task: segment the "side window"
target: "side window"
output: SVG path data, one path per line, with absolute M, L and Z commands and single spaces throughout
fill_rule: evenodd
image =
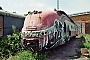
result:
M 66 23 L 64 21 L 64 32 L 66 32 Z
M 73 26 L 71 24 L 71 29 L 73 29 Z
M 62 25 L 59 21 L 59 27 L 62 28 Z

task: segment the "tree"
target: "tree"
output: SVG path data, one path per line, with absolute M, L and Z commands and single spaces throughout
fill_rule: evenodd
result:
M 28 11 L 28 14 L 32 12 L 30 11 Z
M 27 14 L 24 14 L 24 16 L 26 16 L 30 13 L 32 12 L 30 11 L 29 10 Z
M 0 5 L 0 10 L 3 10 L 1 6 Z
M 17 12 L 12 12 L 15 13 Z

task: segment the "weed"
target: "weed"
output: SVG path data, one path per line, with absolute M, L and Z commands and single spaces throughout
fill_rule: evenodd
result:
M 82 35 L 81 37 L 81 41 L 82 40 L 80 44 L 77 46 L 80 48 L 85 48 L 84 43 L 85 43 L 85 39 Z
M 35 59 L 32 54 L 32 52 L 27 50 L 27 51 L 20 52 L 15 56 L 15 60 L 35 60 Z
M 15 56 L 11 56 L 9 59 L 9 60 L 13 60 L 11 59 L 16 60 L 46 60 L 46 58 L 47 54 L 45 53 L 35 52 L 33 53 L 29 50 L 24 50 L 20 52 Z M 14 58 L 15 59 L 13 59 L 13 58 Z
M 88 48 L 86 49 L 90 50 L 90 42 L 88 42 L 90 39 L 90 34 L 84 34 L 83 36 L 82 34 L 81 41 L 81 42 L 78 47 L 81 48 Z M 81 57 L 83 57 L 82 54 Z
M 20 33 L 15 32 L 16 28 L 14 25 L 13 28 L 12 28 L 14 33 L 11 34 L 13 35 L 7 35 L 7 36 L 2 38 L 0 41 L 0 55 L 7 58 L 11 55 L 15 55 L 17 52 L 21 50 L 21 46 L 20 37 Z
M 67 56 L 70 57 L 74 57 L 74 54 L 71 53 Z

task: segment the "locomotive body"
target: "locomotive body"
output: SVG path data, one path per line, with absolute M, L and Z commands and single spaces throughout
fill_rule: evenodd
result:
M 31 13 L 27 15 L 27 16 L 24 22 L 24 27 L 23 25 L 21 37 L 22 38 L 21 40 L 23 48 L 27 48 L 35 50 L 42 50 L 43 48 L 45 49 L 49 49 L 56 46 L 64 44 L 65 42 L 70 40 L 71 37 L 76 36 L 77 32 L 78 34 L 77 29 L 77 27 L 75 23 L 69 18 L 65 12 L 61 11 L 41 11 L 37 12 L 39 11 L 35 11 Z

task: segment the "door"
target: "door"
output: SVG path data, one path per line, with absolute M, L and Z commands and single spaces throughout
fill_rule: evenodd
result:
M 85 32 L 86 34 L 90 34 L 90 23 L 85 23 Z
M 0 16 L 0 37 L 3 36 L 3 16 Z

